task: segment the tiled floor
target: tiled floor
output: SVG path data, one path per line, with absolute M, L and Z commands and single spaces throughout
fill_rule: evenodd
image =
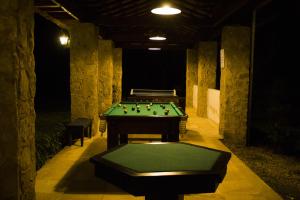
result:
M 82 148 L 79 141 L 74 146 L 66 147 L 54 157 L 50 160 L 37 172 L 36 183 L 36 194 L 37 200 L 137 200 L 141 200 L 145 197 L 135 197 L 108 183 L 94 176 L 94 166 L 89 162 L 89 158 L 105 150 L 106 150 L 106 137 L 98 135 L 90 139 L 86 137 Z M 233 154 L 228 166 L 227 174 L 215 193 L 185 195 L 184 200 L 281 200 L 283 199 L 266 184 L 238 158 Z M 219 141 L 218 128 L 213 122 L 207 119 L 197 117 L 192 109 L 187 108 L 187 112 L 189 117 L 187 123 L 187 132 L 181 137 L 181 141 L 209 147 L 222 150 L 231 151 Z

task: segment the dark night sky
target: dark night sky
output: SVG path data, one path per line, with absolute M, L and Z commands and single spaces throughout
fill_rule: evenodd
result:
M 36 84 L 36 92 L 35 105 L 36 109 L 59 109 L 68 110 L 70 109 L 69 96 L 69 49 L 61 46 L 58 39 L 61 29 L 57 26 L 49 21 L 38 15 L 35 15 L 35 45 L 34 52 L 35 58 Z
M 123 89 L 123 96 L 128 96 L 130 89 L 134 88 L 151 89 L 176 89 L 177 95 L 183 97 L 185 96 L 186 63 L 186 50 L 163 50 L 159 51 L 139 50 L 123 50 L 123 77 L 122 81 Z

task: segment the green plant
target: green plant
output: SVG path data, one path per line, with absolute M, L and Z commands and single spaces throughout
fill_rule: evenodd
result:
M 65 130 L 64 121 L 68 121 L 68 115 L 65 113 L 37 113 L 36 124 L 36 170 L 40 169 L 46 162 L 46 161 L 52 157 L 62 149 L 65 145 Z

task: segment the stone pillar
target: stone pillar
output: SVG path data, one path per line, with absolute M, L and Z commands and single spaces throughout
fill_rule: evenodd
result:
M 224 49 L 224 67 L 221 68 L 220 111 L 220 122 L 219 126 L 220 130 L 220 134 L 224 136 L 224 139 L 228 139 L 235 143 L 245 145 L 246 143 L 247 119 L 248 103 L 249 81 L 250 55 L 250 27 L 240 27 L 225 27 L 222 31 L 222 41 L 221 48 Z
M 215 42 L 201 42 L 199 43 L 198 52 L 198 96 L 197 115 L 200 117 L 207 118 L 207 92 L 208 88 L 210 88 L 214 89 L 216 86 L 216 79 L 217 57 L 217 43 Z
M 122 49 L 120 48 L 115 48 L 113 54 L 113 67 L 113 97 L 112 102 L 115 103 L 120 102 L 122 98 Z
M 0 61 L 0 125 L 1 129 L 0 134 L 0 200 L 35 200 L 35 178 L 36 174 L 35 167 L 35 112 L 34 108 L 35 86 L 36 85 L 34 56 L 33 52 L 34 46 L 34 9 L 32 0 L 12 1 L 0 0 Z
M 70 51 L 70 80 L 71 102 L 71 118 L 73 119 L 81 117 L 84 117 L 93 119 L 92 132 L 93 136 L 98 133 L 99 127 L 98 104 L 98 89 L 97 91 L 98 81 L 98 35 L 96 27 L 92 24 L 88 23 L 73 23 L 70 29 L 71 38 Z
M 197 50 L 195 49 L 187 49 L 186 74 L 186 107 L 193 107 L 193 86 L 196 85 L 197 85 L 198 78 L 197 77 Z
M 99 75 L 98 92 L 98 108 L 99 114 L 100 114 L 106 111 L 112 104 L 112 99 L 113 77 L 113 44 L 111 40 L 99 40 L 98 45 L 99 51 L 98 55 L 99 61 L 99 66 L 98 70 Z

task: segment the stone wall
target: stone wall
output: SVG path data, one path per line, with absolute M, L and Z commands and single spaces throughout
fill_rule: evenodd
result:
M 222 41 L 221 48 L 224 49 L 224 59 L 225 63 L 224 68 L 221 68 L 221 78 L 220 101 L 220 134 L 224 135 L 224 139 L 232 140 L 232 142 L 244 145 L 246 144 L 247 120 L 248 103 L 249 83 L 250 52 L 250 27 L 225 27 L 222 31 Z
M 193 107 L 193 86 L 196 85 L 197 85 L 198 80 L 197 67 L 198 69 L 197 62 L 197 50 L 195 49 L 187 49 L 187 55 L 186 60 L 187 58 L 186 65 L 186 107 Z
M 98 73 L 99 73 L 98 94 L 98 102 L 99 109 L 98 107 L 99 114 L 100 114 L 104 112 L 111 106 L 112 102 L 112 98 L 113 76 L 113 44 L 111 40 L 99 40 L 98 44 L 99 52 L 98 56 L 99 62 Z
M 217 57 L 217 43 L 215 42 L 200 42 L 198 48 L 198 97 L 197 114 L 198 116 L 206 118 L 207 116 L 207 92 L 208 88 L 214 89 L 216 86 L 216 79 Z
M 113 72 L 113 97 L 112 102 L 115 103 L 120 102 L 122 98 L 122 49 L 120 48 L 115 48 L 113 54 L 113 67 L 114 65 Z
M 1 128 L 0 135 L 0 200 L 20 199 L 25 200 L 35 200 L 35 193 L 34 189 L 35 185 L 35 119 L 34 103 L 35 89 L 35 84 L 34 57 L 33 53 L 34 45 L 34 12 L 32 0 L 14 1 L 0 0 L 0 61 L 0 126 Z
M 87 23 L 74 23 L 70 29 L 71 36 L 70 53 L 70 79 L 71 101 L 71 118 L 74 119 L 80 117 L 85 117 L 93 119 L 92 132 L 93 136 L 98 133 L 99 127 L 98 104 L 98 96 L 97 92 L 98 80 L 98 33 L 96 28 L 93 24 Z

